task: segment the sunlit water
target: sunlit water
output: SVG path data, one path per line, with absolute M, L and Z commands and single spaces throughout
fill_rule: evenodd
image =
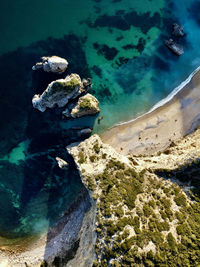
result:
M 0 140 L 0 202 L 5 204 L 0 206 L 0 235 L 6 238 L 17 237 L 43 232 L 58 219 L 74 200 L 83 188 L 77 173 L 72 169 L 65 173 L 58 169 L 54 160 L 57 155 L 64 156 L 64 146 L 76 140 L 76 134 L 68 129 L 73 126 L 90 126 L 94 124 L 94 132 L 100 133 L 117 123 L 132 119 L 149 110 L 153 105 L 166 96 L 199 65 L 200 53 L 199 47 L 200 41 L 200 16 L 197 11 L 200 7 L 200 2 L 186 0 L 182 1 L 146 0 L 125 0 L 121 1 L 111 0 L 89 0 L 85 1 L 53 0 L 37 0 L 33 1 L 23 0 L 15 1 L 1 0 L 0 5 L 1 38 L 0 43 L 0 75 L 1 79 L 0 94 L 0 119 L 1 123 Z M 43 115 L 32 109 L 31 98 L 35 92 L 44 90 L 48 76 L 44 80 L 31 72 L 31 67 L 40 56 L 54 54 L 67 58 L 69 62 L 69 68 L 67 73 L 76 72 L 83 77 L 91 77 L 93 82 L 92 93 L 99 99 L 103 120 L 99 123 L 88 118 L 74 121 L 56 121 L 51 112 Z M 173 55 L 163 44 L 163 40 L 171 37 L 171 26 L 173 22 L 177 22 L 184 26 L 186 36 L 178 40 L 184 47 L 185 53 L 180 57 Z

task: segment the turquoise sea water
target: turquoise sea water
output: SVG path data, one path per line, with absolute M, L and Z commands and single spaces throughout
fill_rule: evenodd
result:
M 0 201 L 5 204 L 0 206 L 0 233 L 3 245 L 6 238 L 16 238 L 47 230 L 56 220 L 66 210 L 83 188 L 78 175 L 72 167 L 68 172 L 64 173 L 57 168 L 54 159 L 58 155 L 65 157 L 64 147 L 72 141 L 77 141 L 76 131 L 70 128 L 74 126 L 94 126 L 94 132 L 100 133 L 113 125 L 136 117 L 149 110 L 153 105 L 166 96 L 198 66 L 200 61 L 200 52 L 198 48 L 200 43 L 200 16 L 198 12 L 200 6 L 200 2 L 185 0 L 181 1 L 151 0 L 87 0 L 83 1 L 61 0 L 37 0 L 33 1 L 23 0 L 1 0 L 0 5 L 0 22 L 1 28 L 0 51 L 0 119 L 1 123 L 0 140 Z M 73 121 L 58 121 L 56 116 L 49 110 L 44 115 L 32 109 L 31 98 L 37 92 L 43 91 L 50 79 L 49 75 L 32 73 L 31 67 L 41 56 L 54 54 L 67 58 L 70 66 L 66 73 L 77 72 L 83 77 L 91 77 L 93 83 L 92 92 L 99 100 L 103 119 L 100 124 L 90 118 Z M 181 57 L 174 56 L 163 44 L 163 40 L 171 36 L 171 26 L 173 22 L 177 22 L 184 26 L 186 37 L 177 41 L 183 44 L 185 52 Z

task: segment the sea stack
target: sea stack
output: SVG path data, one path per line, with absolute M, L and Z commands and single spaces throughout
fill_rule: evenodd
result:
M 42 68 L 45 72 L 51 72 L 60 74 L 66 71 L 66 70 L 68 66 L 68 61 L 65 59 L 57 56 L 45 57 L 45 56 L 41 58 L 42 60 L 42 62 L 37 62 L 32 68 L 32 70 L 37 70 Z
M 81 80 L 79 75 L 77 74 L 71 74 L 64 79 L 60 79 L 52 82 L 48 85 L 47 89 L 40 95 L 34 95 L 34 96 L 32 100 L 33 107 L 39 110 L 39 111 L 43 112 L 48 108 L 52 108 L 56 106 L 61 107 L 63 107 L 68 103 L 69 99 L 73 98 L 78 92 L 81 86 Z
M 98 101 L 95 97 L 88 93 L 89 94 L 83 95 L 85 96 L 80 97 L 74 108 L 72 109 L 71 114 L 71 115 L 73 118 L 80 117 L 87 115 L 92 115 L 96 114 L 100 112 L 99 106 L 99 102 Z

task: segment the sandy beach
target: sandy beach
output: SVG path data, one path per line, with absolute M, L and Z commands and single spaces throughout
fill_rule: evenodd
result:
M 169 95 L 163 102 L 167 102 L 160 106 L 157 105 L 149 112 L 134 120 L 113 127 L 104 133 L 103 133 L 101 137 L 104 142 L 109 144 L 119 152 L 125 155 L 130 154 L 136 155 L 145 154 L 152 154 L 156 152 L 164 150 L 168 146 L 174 141 L 193 131 L 200 123 L 200 71 L 199 68 L 190 75 L 186 81 L 182 83 L 180 88 L 173 90 L 178 92 L 174 95 Z

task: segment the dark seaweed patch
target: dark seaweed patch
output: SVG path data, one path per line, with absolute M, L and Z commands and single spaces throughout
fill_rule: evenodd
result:
M 151 18 L 150 12 L 145 13 L 140 15 L 138 15 L 138 13 L 134 11 L 133 11 L 129 13 L 127 13 L 124 17 L 125 19 L 129 25 L 133 25 L 133 26 L 141 28 L 141 30 L 143 33 L 147 33 L 152 26 L 156 26 L 159 27 L 161 22 L 161 18 L 159 13 L 157 11 Z
M 118 60 L 114 62 L 119 66 L 123 65 L 128 63 L 129 59 L 130 58 L 120 57 L 117 59 Z
M 198 1 L 194 1 L 189 10 L 190 15 L 192 19 L 194 19 L 197 24 L 200 25 L 200 12 L 199 14 L 200 6 L 200 2 Z
M 94 43 L 93 46 L 98 52 L 99 55 L 103 55 L 107 60 L 113 60 L 116 55 L 118 54 L 118 50 L 116 48 L 112 47 L 108 47 L 108 46 L 104 44 L 105 45 L 101 45 L 97 43 Z
M 111 100 L 112 95 L 108 87 L 101 85 L 100 86 L 100 90 L 98 92 L 98 99 L 101 101 L 105 100 L 104 101 L 107 99 L 107 100 Z
M 120 36 L 116 38 L 116 41 L 120 41 L 125 37 L 122 36 Z
M 134 49 L 135 47 L 135 46 L 131 44 L 128 44 L 122 47 L 122 48 L 126 50 Z
M 113 27 L 122 30 L 128 30 L 130 27 L 122 16 L 112 16 L 104 15 L 96 19 L 95 24 L 94 22 L 93 27 Z
M 141 54 L 144 49 L 146 41 L 142 38 L 140 38 L 136 47 L 137 51 L 138 50 Z
M 117 14 L 119 16 L 124 14 L 126 12 L 123 10 L 117 10 L 116 12 L 116 16 Z
M 131 11 L 131 12 L 123 14 L 121 11 L 120 15 L 118 12 L 113 16 L 104 15 L 98 18 L 97 19 L 94 24 L 93 27 L 112 27 L 117 28 L 121 30 L 126 30 L 130 29 L 131 26 L 139 27 L 140 28 L 142 32 L 146 34 L 152 26 L 160 27 L 161 22 L 161 18 L 159 13 L 157 11 L 152 17 L 150 13 L 151 12 L 147 12 L 139 15 L 136 11 Z
M 143 38 L 141 38 L 138 40 L 138 44 L 136 45 L 128 44 L 122 47 L 122 48 L 126 50 L 135 49 L 133 48 L 137 49 L 141 54 L 144 49 L 146 42 Z
M 95 65 L 96 66 L 94 66 L 90 69 L 98 76 L 102 78 L 102 71 L 99 67 Z
M 97 14 L 99 14 L 101 12 L 101 8 L 97 6 L 94 6 L 95 12 Z
M 169 64 L 161 58 L 157 56 L 155 56 L 154 59 L 153 64 L 156 69 L 161 69 L 167 71 L 169 71 L 170 67 L 169 69 Z

